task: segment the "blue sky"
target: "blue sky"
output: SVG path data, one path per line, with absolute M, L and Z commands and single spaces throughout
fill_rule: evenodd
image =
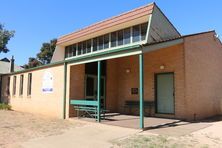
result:
M 15 30 L 16 32 L 15 37 L 10 40 L 8 45 L 10 52 L 6 54 L 0 52 L 0 58 L 15 56 L 17 65 L 22 65 L 28 62 L 28 58 L 36 55 L 40 48 L 42 43 L 58 37 L 94 23 L 135 8 L 149 3 L 154 1 L 148 0 L 34 0 L 5 0 L 1 2 L 0 22 L 4 24 L 7 29 Z M 176 0 L 155 0 L 156 3 L 182 35 L 187 34 L 211 30 L 215 30 L 222 37 L 222 0 Z

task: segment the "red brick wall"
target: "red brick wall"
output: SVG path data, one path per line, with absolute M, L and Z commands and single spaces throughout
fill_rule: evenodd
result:
M 70 67 L 70 82 L 68 80 L 66 81 L 70 83 L 70 84 L 69 87 L 70 85 L 69 92 L 70 90 L 69 94 L 69 98 L 72 99 L 83 99 L 84 97 L 84 87 L 85 71 L 85 65 L 83 64 L 80 65 L 75 65 Z M 69 108 L 69 116 L 71 117 L 76 115 L 76 111 L 74 109 L 72 105 L 70 105 Z
M 187 109 L 188 107 L 187 113 L 189 119 L 194 119 L 195 113 L 197 119 L 203 118 L 215 115 L 221 113 L 222 93 L 222 47 L 220 43 L 214 36 L 214 32 L 193 36 L 185 38 L 185 55 L 186 85 L 186 89 Z

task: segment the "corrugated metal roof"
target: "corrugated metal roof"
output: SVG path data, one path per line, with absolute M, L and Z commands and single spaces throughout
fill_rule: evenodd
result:
M 211 30 L 209 31 L 203 32 L 191 34 L 185 35 L 180 36 L 180 37 L 169 39 L 158 41 L 156 42 L 143 44 L 143 46 L 147 46 L 160 43 L 171 41 L 179 39 L 188 37 L 193 36 L 199 35 L 212 32 L 215 32 L 215 30 Z

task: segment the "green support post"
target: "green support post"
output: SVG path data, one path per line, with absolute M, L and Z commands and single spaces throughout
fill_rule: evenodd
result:
M 64 90 L 63 99 L 63 119 L 67 118 L 66 117 L 66 92 L 67 88 L 66 90 L 67 78 L 67 64 L 65 61 L 64 66 L 64 88 L 63 92 Z
M 144 127 L 144 87 L 143 89 L 144 83 L 144 73 L 143 68 L 144 70 L 143 63 L 144 65 L 143 60 L 143 54 L 140 54 L 139 57 L 139 89 L 140 105 L 140 128 L 143 129 Z
M 98 103 L 97 110 L 97 120 L 99 123 L 101 119 L 100 114 L 101 110 L 100 112 L 101 108 L 101 96 L 100 92 L 101 88 L 100 90 L 101 84 L 100 85 L 101 75 L 101 61 L 98 61 L 98 67 L 97 71 L 98 69 L 97 74 L 97 99 Z

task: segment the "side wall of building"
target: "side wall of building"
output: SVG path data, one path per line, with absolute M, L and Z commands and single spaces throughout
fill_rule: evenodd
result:
M 187 112 L 191 120 L 203 118 L 216 115 L 221 113 L 222 101 L 222 65 L 221 67 L 222 61 L 222 46 L 219 40 L 215 38 L 215 32 L 211 32 L 194 36 L 186 37 L 185 40 L 185 68 L 186 90 L 187 108 L 188 108 Z
M 184 51 L 183 44 L 180 44 L 166 48 L 160 49 L 159 50 L 147 53 L 144 53 L 144 101 L 155 101 L 155 74 L 160 73 L 164 73 L 173 72 L 175 79 L 175 115 L 155 114 L 155 108 L 156 107 L 152 108 L 151 114 L 157 116 L 163 117 L 182 118 L 186 117 L 186 106 L 187 102 L 184 96 Z M 113 75 L 112 80 L 113 81 L 109 81 L 109 85 L 113 84 L 113 88 L 112 90 L 108 88 L 106 89 L 113 92 L 106 92 L 113 95 L 117 88 L 117 94 L 115 94 L 117 103 L 116 104 L 118 108 L 118 112 L 125 113 L 129 111 L 124 108 L 125 101 L 130 100 L 139 100 L 139 94 L 131 94 L 131 88 L 139 88 L 139 63 L 138 59 L 139 59 L 138 55 L 132 56 L 116 59 L 115 60 L 116 64 L 114 69 L 108 67 L 110 64 L 107 65 L 108 70 L 108 74 Z M 130 113 L 139 114 L 138 110 L 131 110 L 133 111 Z M 164 69 L 160 69 L 160 65 L 164 65 Z M 144 112 L 149 113 L 149 108 Z M 107 102 L 111 99 L 107 96 Z
M 9 102 L 9 103 L 12 107 L 13 110 L 32 113 L 41 114 L 48 116 L 59 118 L 63 118 L 63 97 L 64 75 L 64 68 L 63 64 L 58 66 L 50 67 L 42 69 L 35 70 L 27 72 L 16 74 L 11 75 L 7 75 L 3 77 L 2 98 L 5 102 Z M 52 74 L 53 90 L 51 93 L 46 93 L 42 91 L 43 81 L 43 77 L 46 72 L 48 72 Z M 31 95 L 28 95 L 28 74 L 31 72 L 32 76 Z M 20 76 L 22 75 L 24 76 L 23 87 L 23 95 L 20 95 L 19 90 L 20 92 Z M 13 80 L 15 75 L 16 77 L 16 92 L 14 96 L 13 94 Z M 9 88 L 10 95 L 8 95 L 8 77 L 10 77 L 10 90 Z

